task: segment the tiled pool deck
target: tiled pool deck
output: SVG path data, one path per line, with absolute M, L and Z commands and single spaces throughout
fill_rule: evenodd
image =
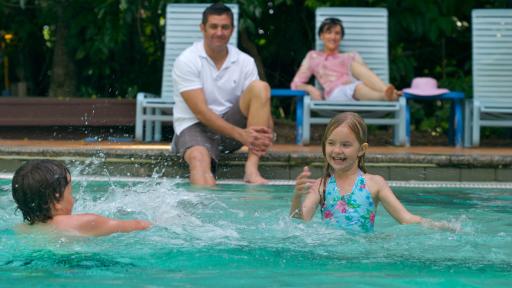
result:
M 7 173 L 13 172 L 25 159 L 52 158 L 81 163 L 89 168 L 83 171 L 91 175 L 130 176 L 147 176 L 186 177 L 186 167 L 179 157 L 171 155 L 168 143 L 149 144 L 136 142 L 122 142 L 124 143 L 45 140 L 0 140 L 0 172 Z M 464 148 L 442 147 L 370 147 L 367 157 L 367 166 L 371 173 L 379 174 L 390 180 L 399 181 L 429 181 L 512 182 L 512 147 L 504 148 Z M 271 179 L 294 179 L 304 165 L 309 165 L 314 175 L 319 175 L 322 165 L 321 151 L 320 146 L 274 145 L 268 155 L 262 159 L 262 175 Z M 218 174 L 219 179 L 242 179 L 243 165 L 247 150 L 243 149 L 236 153 L 222 156 Z

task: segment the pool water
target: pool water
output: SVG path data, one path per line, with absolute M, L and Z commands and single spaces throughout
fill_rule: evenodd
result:
M 488 287 L 509 287 L 512 277 L 512 191 L 507 189 L 415 188 L 393 188 L 396 194 L 411 212 L 436 220 L 445 220 L 461 228 L 457 233 L 425 228 L 419 225 L 398 225 L 381 206 L 376 214 L 375 233 L 358 235 L 348 234 L 324 225 L 317 214 L 312 222 L 306 223 L 288 217 L 292 186 L 252 186 L 240 184 L 220 185 L 214 189 L 196 188 L 175 180 L 158 180 L 150 178 L 137 181 L 102 181 L 82 180 L 74 181 L 75 213 L 92 212 L 112 217 L 149 219 L 155 226 L 147 231 L 96 238 L 81 238 L 35 234 L 16 234 L 12 228 L 21 222 L 21 214 L 15 214 L 15 205 L 11 197 L 10 180 L 0 179 L 0 287 L 26 287 L 33 286 L 56 287 L 104 287 L 118 285 L 129 287 L 163 287 L 174 286 L 197 287 L 259 287 L 276 286 L 323 287 L 343 286 L 352 287 L 368 286 L 383 287 L 455 287 L 459 286 Z

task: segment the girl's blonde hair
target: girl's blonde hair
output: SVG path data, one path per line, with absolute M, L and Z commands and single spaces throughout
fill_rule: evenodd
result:
M 344 112 L 333 117 L 328 124 L 322 138 L 321 145 L 324 159 L 326 159 L 326 144 L 327 140 L 334 130 L 342 125 L 346 125 L 354 134 L 359 144 L 362 145 L 367 142 L 367 127 L 363 119 L 359 114 L 352 112 Z M 328 161 L 324 160 L 324 166 L 323 173 L 320 187 L 321 191 L 319 191 L 321 198 L 322 205 L 324 200 L 325 187 L 328 180 L 334 172 L 332 167 L 329 165 Z M 367 172 L 365 165 L 365 153 L 358 157 L 358 168 L 365 173 Z

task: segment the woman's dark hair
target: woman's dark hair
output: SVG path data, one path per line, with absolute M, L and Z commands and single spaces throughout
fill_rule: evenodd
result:
M 27 162 L 17 169 L 12 180 L 12 194 L 18 209 L 22 212 L 24 221 L 31 225 L 40 222 L 44 223 L 53 218 L 52 211 L 52 205 L 59 202 L 62 199 L 65 189 L 70 182 L 68 178 L 70 174 L 68 170 L 63 163 L 53 160 L 32 160 Z
M 211 15 L 215 15 L 219 16 L 221 15 L 225 15 L 225 14 L 229 16 L 231 20 L 231 24 L 233 28 L 234 26 L 234 18 L 232 10 L 221 2 L 219 2 L 213 4 L 209 6 L 203 11 L 202 18 L 202 24 L 205 25 L 207 24 L 208 18 Z
M 318 36 L 319 36 L 323 33 L 331 29 L 335 26 L 339 26 L 341 29 L 341 39 L 343 39 L 345 35 L 345 32 L 344 27 L 341 20 L 337 18 L 325 18 L 321 23 L 318 30 Z

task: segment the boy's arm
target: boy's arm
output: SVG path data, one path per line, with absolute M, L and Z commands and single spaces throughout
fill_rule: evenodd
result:
M 83 214 L 74 216 L 80 217 L 77 227 L 78 232 L 83 235 L 94 236 L 102 236 L 109 235 L 115 233 L 123 233 L 146 229 L 150 227 L 151 223 L 147 221 L 143 220 L 118 220 L 105 217 L 100 215 L 94 214 Z

